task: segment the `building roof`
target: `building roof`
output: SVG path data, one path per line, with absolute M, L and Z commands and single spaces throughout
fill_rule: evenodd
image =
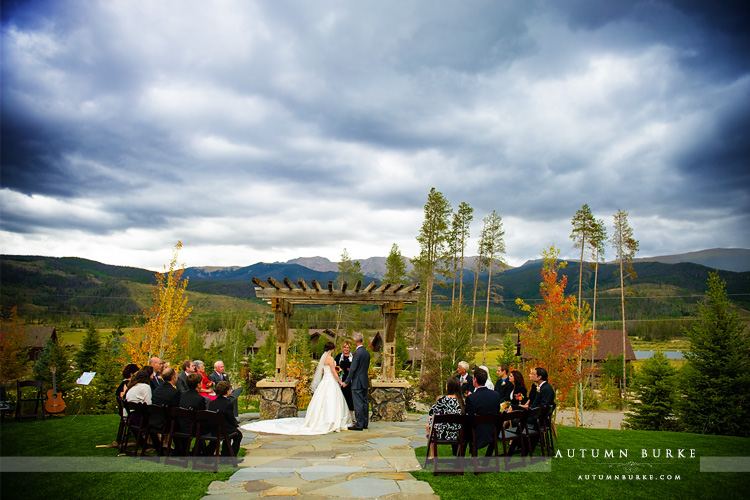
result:
M 34 325 L 25 325 L 24 327 L 26 331 L 26 347 L 37 349 L 44 349 L 46 342 L 49 338 L 56 338 L 56 328 L 52 326 Z

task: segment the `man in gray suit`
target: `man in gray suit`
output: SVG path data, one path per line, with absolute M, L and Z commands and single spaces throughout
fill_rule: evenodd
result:
M 195 366 L 192 360 L 188 360 L 182 363 L 182 367 L 183 371 L 177 377 L 177 384 L 176 384 L 178 391 L 182 394 L 188 391 L 187 377 L 195 372 Z
M 351 430 L 360 431 L 368 428 L 369 418 L 369 406 L 368 397 L 369 381 L 368 374 L 370 362 L 370 354 L 363 345 L 363 335 L 359 332 L 354 332 L 353 339 L 357 347 L 354 352 L 352 361 L 347 379 L 343 386 L 351 385 L 356 424 L 348 429 Z

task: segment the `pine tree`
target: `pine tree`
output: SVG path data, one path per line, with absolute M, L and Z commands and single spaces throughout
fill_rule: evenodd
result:
M 626 335 L 627 337 L 625 318 L 625 278 L 635 279 L 637 276 L 632 264 L 632 260 L 635 254 L 638 250 L 639 242 L 633 238 L 633 231 L 628 222 L 628 213 L 620 210 L 614 215 L 614 233 L 611 241 L 616 253 L 617 262 L 619 263 L 619 269 L 621 300 L 622 324 L 622 350 L 623 354 L 626 352 Z M 627 383 L 626 360 L 623 355 L 622 376 L 622 394 L 624 399 L 626 393 Z
M 87 372 L 96 371 L 95 369 L 97 360 L 101 347 L 100 337 L 98 331 L 93 323 L 89 323 L 86 334 L 83 339 L 81 347 L 76 354 L 75 358 L 78 370 Z
M 444 260 L 449 229 L 449 218 L 451 211 L 450 204 L 443 194 L 433 187 L 429 193 L 427 202 L 424 207 L 425 216 L 417 240 L 420 245 L 420 254 L 417 260 L 424 277 L 425 319 L 423 327 L 422 345 L 426 347 L 430 332 L 433 287 L 435 283 L 435 274 L 440 272 L 439 265 Z M 424 376 L 425 366 L 423 362 L 420 373 Z
M 482 231 L 480 239 L 481 254 L 487 258 L 488 276 L 487 295 L 485 316 L 484 337 L 482 352 L 482 364 L 486 364 L 486 353 L 489 323 L 489 312 L 490 300 L 492 296 L 492 283 L 493 265 L 498 264 L 501 272 L 504 263 L 500 255 L 505 252 L 504 233 L 501 217 L 493 209 L 492 213 L 485 217 Z
M 397 244 L 393 243 L 392 247 L 386 260 L 386 270 L 383 279 L 386 283 L 403 284 L 408 281 L 408 274 L 406 268 L 406 263 L 404 258 L 401 253 Z
M 682 330 L 690 343 L 689 350 L 684 353 L 686 364 L 681 371 L 681 381 L 686 397 L 679 400 L 679 414 L 682 425 L 690 432 L 745 436 L 750 435 L 747 423 L 750 419 L 750 339 L 746 324 L 736 311 L 731 310 L 724 283 L 715 272 L 710 274 L 708 281 L 707 302 L 699 305 L 701 319 L 689 330 Z
M 652 358 L 645 360 L 641 368 L 634 377 L 633 384 L 636 394 L 636 401 L 630 405 L 629 412 L 625 418 L 627 424 L 630 428 L 638 430 L 656 430 L 661 431 L 676 430 L 676 421 L 673 409 L 677 399 L 676 370 L 661 351 L 657 351 Z

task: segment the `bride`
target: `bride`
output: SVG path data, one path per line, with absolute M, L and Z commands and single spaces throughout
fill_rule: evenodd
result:
M 335 346 L 332 342 L 327 342 L 324 347 L 325 351 L 317 366 L 311 387 L 314 393 L 307 410 L 305 418 L 290 418 L 265 420 L 244 425 L 240 428 L 248 431 L 274 434 L 297 435 L 316 435 L 339 431 L 352 425 L 351 417 L 340 386 L 341 382 L 335 370 L 335 364 L 331 355 Z

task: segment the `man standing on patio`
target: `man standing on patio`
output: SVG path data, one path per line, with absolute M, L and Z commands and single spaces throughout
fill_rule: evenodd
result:
M 356 348 L 354 352 L 352 362 L 346 382 L 342 384 L 342 388 L 351 385 L 356 424 L 348 429 L 350 430 L 360 431 L 368 428 L 369 418 L 369 406 L 368 397 L 369 381 L 368 374 L 370 362 L 370 354 L 363 345 L 363 334 L 360 332 L 354 332 L 353 338 Z

